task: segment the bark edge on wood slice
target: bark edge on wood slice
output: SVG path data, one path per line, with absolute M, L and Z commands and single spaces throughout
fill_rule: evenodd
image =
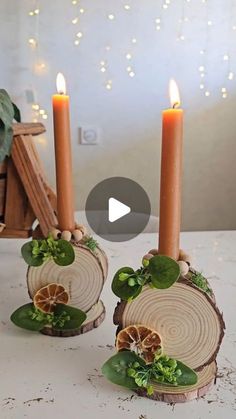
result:
M 106 312 L 105 307 L 102 301 L 101 300 L 93 306 L 87 313 L 87 318 L 80 328 L 77 329 L 60 331 L 56 330 L 51 327 L 46 327 L 40 331 L 42 334 L 55 337 L 71 337 L 81 335 L 93 330 L 94 329 L 100 326 L 103 321 L 104 321 Z
M 68 292 L 70 297 L 69 305 L 73 306 L 82 310 L 87 313 L 99 300 L 108 272 L 108 261 L 105 252 L 98 246 L 95 251 L 90 250 L 88 247 L 79 243 L 74 243 L 75 257 L 74 263 L 68 266 L 62 267 L 57 265 L 52 261 L 48 261 L 39 267 L 29 267 L 27 274 L 27 283 L 29 294 L 32 300 L 37 291 L 41 288 L 53 282 L 62 284 Z
M 113 320 L 115 325 L 118 325 L 118 331 L 132 324 L 141 324 L 153 328 L 161 335 L 163 343 L 164 351 L 168 356 L 175 358 L 183 362 L 196 371 L 200 371 L 205 367 L 215 361 L 218 352 L 224 335 L 225 324 L 222 315 L 212 298 L 186 278 L 182 277 L 171 288 L 164 290 L 152 289 L 148 286 L 144 287 L 140 295 L 133 301 L 129 303 L 122 301 L 118 304 L 115 310 Z
M 217 365 L 214 360 L 212 363 L 202 369 L 202 371 L 198 372 L 198 383 L 192 386 L 178 387 L 163 385 L 152 383 L 154 391 L 153 395 L 148 396 L 145 389 L 139 389 L 135 392 L 140 396 L 149 398 L 154 400 L 161 401 L 168 403 L 182 403 L 190 401 L 197 399 L 206 395 L 213 386 L 216 380 L 217 372 Z

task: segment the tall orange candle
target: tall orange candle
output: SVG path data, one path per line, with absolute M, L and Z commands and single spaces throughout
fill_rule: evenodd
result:
M 71 145 L 70 126 L 69 103 L 69 97 L 66 93 L 66 85 L 64 77 L 60 72 L 57 77 L 57 88 L 58 94 L 54 95 L 52 99 L 53 103 L 54 138 L 55 150 L 56 172 L 57 200 L 58 226 L 62 231 L 67 230 L 71 231 L 75 228 L 74 213 L 74 200 L 72 176 L 72 164 Z
M 160 214 L 159 237 L 159 253 L 171 257 L 177 261 L 179 257 L 180 231 L 181 221 L 181 195 L 182 173 L 182 159 L 183 129 L 183 110 L 178 108 L 180 105 L 180 100 L 178 88 L 174 80 L 170 80 L 170 93 L 172 108 L 168 109 L 163 112 L 162 152 L 161 163 L 161 176 L 160 199 Z

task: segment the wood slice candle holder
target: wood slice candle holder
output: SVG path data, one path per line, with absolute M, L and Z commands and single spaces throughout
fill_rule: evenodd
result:
M 193 284 L 189 278 L 181 276 L 179 280 L 170 288 L 166 289 L 152 289 L 148 286 L 144 287 L 141 293 L 136 299 L 129 303 L 123 301 L 119 302 L 115 310 L 114 317 L 114 324 L 118 326 L 119 331 L 130 325 L 138 324 L 142 324 L 155 330 L 161 335 L 163 343 L 164 351 L 167 355 L 183 362 L 198 373 L 198 383 L 193 386 L 172 388 L 174 387 L 154 384 L 154 394 L 150 397 L 156 400 L 160 400 L 170 402 L 181 402 L 191 400 L 203 396 L 207 392 L 214 382 L 216 378 L 216 357 L 219 350 L 224 333 L 225 326 L 222 315 L 217 307 L 215 303 L 214 296 L 210 296 L 205 292 Z M 138 390 L 138 394 L 146 397 L 146 390 Z
M 27 283 L 29 294 L 32 299 L 37 291 L 43 287 L 51 283 L 58 283 L 63 285 L 69 294 L 70 298 L 69 305 L 84 311 L 87 315 L 86 321 L 79 329 L 67 331 L 59 332 L 51 328 L 44 328 L 43 333 L 52 336 L 59 336 L 64 337 L 73 336 L 85 333 L 99 326 L 104 319 L 105 315 L 105 309 L 103 303 L 99 300 L 108 272 L 108 263 L 106 255 L 99 246 L 93 251 L 84 244 L 73 242 L 75 254 L 75 261 L 71 265 L 63 267 L 57 265 L 52 261 L 48 261 L 39 267 L 29 267 L 27 274 Z

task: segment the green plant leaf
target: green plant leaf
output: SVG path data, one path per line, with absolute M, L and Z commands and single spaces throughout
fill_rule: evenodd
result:
M 21 253 L 24 260 L 29 266 L 37 267 L 42 265 L 43 263 L 43 256 L 39 255 L 40 256 L 34 256 L 32 253 L 33 246 L 33 242 L 31 241 L 24 244 L 21 249 Z
M 40 322 L 34 320 L 30 317 L 30 313 L 34 310 L 34 306 L 32 302 L 28 304 L 24 305 L 17 309 L 11 316 L 11 321 L 17 326 L 24 329 L 34 331 L 40 331 L 47 323 L 46 319 Z
M 21 121 L 21 114 L 19 109 L 16 105 L 15 103 L 12 103 L 14 111 L 14 116 L 15 122 L 16 120 L 19 124 Z
M 133 378 L 127 375 L 127 371 L 129 367 L 129 365 L 135 362 L 139 362 L 142 366 L 146 363 L 133 352 L 128 351 L 124 351 L 118 353 L 110 358 L 102 367 L 102 372 L 107 379 L 113 383 L 130 389 L 134 389 L 138 387 Z
M 180 268 L 177 262 L 169 257 L 160 255 L 157 255 L 150 259 L 149 264 L 147 268 L 151 275 L 151 281 L 155 288 L 161 289 L 165 289 L 171 287 L 178 279 L 180 275 Z
M 73 263 L 75 259 L 75 254 L 74 249 L 71 243 L 65 240 L 61 239 L 57 241 L 57 247 L 60 252 L 60 253 L 55 256 L 54 259 L 55 263 L 61 266 L 67 266 Z
M 66 321 L 64 325 L 60 327 L 59 325 L 55 326 L 53 326 L 54 329 L 59 330 L 71 330 L 79 328 L 84 322 L 85 321 L 87 317 L 86 313 L 81 310 L 77 308 L 73 307 L 63 304 L 57 304 L 55 308 L 54 313 L 55 318 L 59 316 L 63 313 L 65 313 L 69 316 L 70 320 Z
M 207 280 L 201 273 L 196 272 L 191 274 L 190 279 L 193 283 L 196 286 L 208 294 L 212 295 L 213 291 L 212 290 L 209 286 Z
M 188 386 L 196 384 L 198 380 L 198 376 L 196 372 L 189 367 L 183 363 L 177 360 L 177 369 L 180 369 L 182 373 L 183 374 L 179 377 L 177 379 L 178 386 Z
M 125 273 L 131 275 L 135 273 L 133 269 L 129 267 L 123 267 L 117 271 L 113 279 L 112 284 L 112 290 L 114 294 L 123 300 L 128 301 L 137 297 L 140 293 L 142 289 L 142 285 L 138 284 L 135 285 L 131 287 L 128 283 L 128 279 L 126 280 L 122 280 L 122 282 L 119 278 L 120 273 Z
M 91 249 L 89 250 L 95 251 L 98 246 L 98 242 L 92 237 L 90 236 L 88 236 L 84 238 L 84 244 L 89 248 Z
M 14 108 L 10 98 L 8 94 L 4 89 L 0 89 L 0 163 L 5 159 L 5 157 L 10 155 L 11 146 L 12 142 L 13 134 L 12 124 L 14 116 Z

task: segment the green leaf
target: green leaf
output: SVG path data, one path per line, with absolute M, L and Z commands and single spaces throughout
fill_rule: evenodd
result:
M 84 244 L 89 248 L 91 249 L 89 250 L 95 251 L 98 246 L 98 243 L 93 237 L 89 236 L 87 237 L 85 237 L 84 242 Z
M 14 116 L 14 108 L 10 98 L 8 94 L 4 89 L 0 89 L 0 163 L 5 159 L 5 157 L 10 155 L 11 146 L 13 137 L 13 133 L 12 124 Z
M 30 313 L 34 310 L 34 306 L 32 302 L 28 304 L 24 305 L 17 309 L 11 316 L 11 321 L 17 326 L 24 329 L 34 331 L 40 331 L 45 325 L 46 327 L 47 322 L 48 321 L 44 320 L 40 322 L 32 319 L 30 315 Z
M 180 268 L 177 262 L 169 257 L 160 255 L 157 255 L 150 259 L 149 264 L 147 268 L 151 275 L 151 281 L 155 288 L 161 289 L 165 289 L 171 287 L 178 279 L 180 275 Z
M 21 249 L 21 253 L 24 260 L 29 266 L 32 266 L 37 267 L 42 265 L 43 263 L 43 256 L 41 255 L 35 256 L 37 255 L 33 255 L 32 250 L 33 252 L 33 243 L 32 241 L 24 244 Z
M 146 363 L 133 352 L 128 351 L 124 351 L 118 353 L 110 358 L 102 367 L 102 372 L 107 379 L 113 383 L 130 389 L 134 389 L 138 387 L 138 386 L 135 382 L 134 378 L 127 375 L 127 371 L 129 367 L 129 365 L 135 362 L 139 362 L 142 366 Z
M 71 330 L 79 328 L 84 322 L 85 321 L 87 317 L 86 313 L 81 310 L 77 308 L 73 307 L 63 304 L 57 304 L 54 311 L 54 316 L 55 318 L 59 316 L 63 313 L 65 313 L 69 316 L 70 320 L 66 321 L 64 325 L 60 327 L 59 325 L 52 327 L 56 330 Z
M 12 103 L 14 110 L 14 118 L 19 124 L 21 121 L 21 114 L 19 109 L 16 105 L 15 103 Z
M 113 279 L 112 284 L 112 290 L 114 294 L 123 300 L 128 301 L 137 297 L 140 293 L 142 289 L 142 285 L 138 284 L 135 285 L 131 287 L 128 283 L 129 277 L 125 280 L 121 280 L 120 281 L 119 276 L 121 273 L 125 273 L 131 275 L 135 273 L 133 269 L 129 267 L 123 267 L 117 271 Z
M 192 273 L 191 277 L 189 278 L 192 280 L 193 284 L 197 286 L 197 287 L 201 289 L 205 292 L 211 295 L 212 295 L 213 292 L 209 286 L 206 278 L 200 273 L 196 272 L 197 273 Z
M 59 251 L 59 252 L 54 258 L 55 263 L 58 265 L 63 266 L 67 266 L 73 263 L 75 259 L 75 254 L 74 249 L 71 243 L 65 240 L 61 239 L 57 241 L 57 247 Z
M 198 380 L 198 376 L 195 371 L 183 363 L 179 361 L 177 361 L 177 369 L 180 369 L 182 373 L 182 375 L 181 376 L 177 378 L 177 382 L 178 386 L 188 386 L 196 384 Z

